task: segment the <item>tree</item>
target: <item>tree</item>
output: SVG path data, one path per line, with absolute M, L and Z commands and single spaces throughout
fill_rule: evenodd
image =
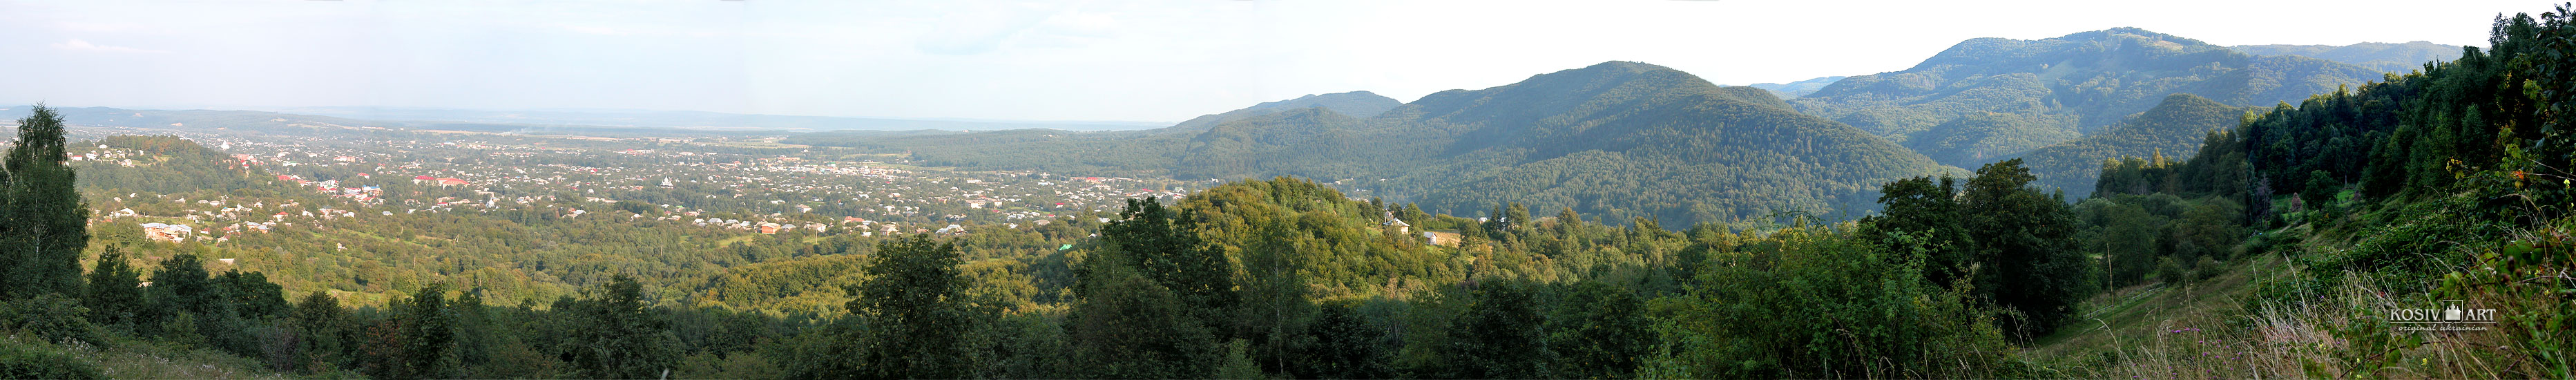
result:
M 575 377 L 598 378 L 661 378 L 678 358 L 678 340 L 673 334 L 666 313 L 652 306 L 643 294 L 641 285 L 631 277 L 618 274 L 610 283 L 587 291 L 585 299 L 557 301 L 555 309 L 572 327 L 555 347 L 575 371 Z
M 1558 355 L 1557 375 L 1568 378 L 1605 379 L 1628 378 L 1656 341 L 1647 329 L 1651 324 L 1644 316 L 1644 303 L 1627 290 L 1598 282 L 1586 282 L 1574 286 L 1554 310 L 1555 317 L 1548 320 L 1548 348 Z
M 1365 323 L 1350 304 L 1335 303 L 1323 306 L 1315 323 L 1308 331 L 1313 342 L 1301 357 L 1305 372 L 1297 374 L 1310 378 L 1329 379 L 1374 379 L 1395 378 L 1395 373 L 1390 364 L 1391 354 L 1384 346 L 1385 332 Z
M 393 301 L 394 314 L 370 331 L 371 337 L 362 366 L 364 374 L 381 379 L 455 378 L 462 376 L 460 364 L 455 358 L 456 340 L 455 315 L 450 311 L 444 284 L 432 284 L 421 289 L 410 299 Z
M 103 326 L 120 327 L 131 330 L 146 306 L 139 271 L 129 263 L 122 246 L 110 245 L 101 253 L 89 275 L 89 283 L 82 303 L 91 310 L 92 320 Z
M 175 337 L 180 335 L 202 337 L 212 319 L 231 318 L 233 304 L 225 302 L 224 287 L 212 280 L 197 255 L 181 253 L 164 260 L 159 269 L 152 274 L 152 286 L 148 287 L 153 321 L 165 323 L 187 323 L 190 329 L 161 328 L 160 334 Z
M 0 300 L 23 299 L 46 293 L 53 293 L 72 298 L 83 296 L 80 260 L 88 243 L 87 208 L 76 191 L 74 170 L 64 164 L 65 148 L 63 118 L 52 109 L 38 104 L 29 116 L 18 121 L 19 138 L 0 163 Z
M 1548 366 L 1555 360 L 1544 330 L 1545 321 L 1539 310 L 1534 292 L 1529 285 L 1498 281 L 1481 285 L 1476 291 L 1477 299 L 1460 321 L 1451 324 L 1451 342 L 1443 354 L 1452 363 L 1452 378 L 1532 379 L 1557 377 Z
M 954 244 L 934 242 L 926 235 L 915 235 L 881 244 L 865 269 L 872 278 L 855 290 L 857 298 L 847 303 L 847 308 L 871 323 L 867 336 L 861 345 L 861 376 L 879 378 L 954 378 L 966 376 L 969 367 L 963 339 L 974 326 L 964 295 L 967 280 L 959 273 L 960 257 Z
M 1971 237 L 1979 245 L 1978 258 L 1983 272 L 1978 273 L 1977 289 L 1984 289 L 1993 301 L 2020 311 L 2023 315 L 2011 322 L 2024 340 L 2048 331 L 2066 320 L 2076 302 L 2089 291 L 2087 274 L 2092 267 L 2073 243 L 2074 221 L 2065 202 L 2028 185 L 2035 179 L 2017 158 L 1983 166 L 1969 182 L 1962 203 Z
M 344 311 L 339 305 L 337 299 L 330 296 L 325 292 L 313 292 L 304 297 L 295 307 L 291 317 L 297 336 L 302 337 L 301 345 L 296 351 L 299 355 L 296 366 L 308 372 L 312 372 L 338 368 L 345 362 L 343 351 L 350 332 Z
M 1275 220 L 1256 228 L 1257 240 L 1243 259 L 1246 270 L 1243 293 L 1244 309 L 1238 320 L 1242 322 L 1244 335 L 1252 338 L 1257 345 L 1253 356 L 1264 359 L 1257 363 L 1275 373 L 1293 373 L 1291 366 L 1305 363 L 1297 357 L 1304 340 L 1307 320 L 1314 311 L 1314 306 L 1308 298 L 1308 283 L 1298 272 L 1305 264 L 1304 253 L 1316 251 L 1305 247 L 1308 241 L 1299 238 L 1298 231 Z
M 1100 228 L 1101 242 L 1123 254 L 1102 256 L 1123 259 L 1123 264 L 1168 290 L 1186 305 L 1191 317 L 1215 330 L 1241 300 L 1235 284 L 1236 275 L 1232 262 L 1220 251 L 1207 247 L 1192 227 L 1195 223 L 1165 207 L 1159 199 L 1128 199 L 1126 208 L 1120 212 L 1121 219 Z
M 2342 183 L 2334 178 L 2333 174 L 2323 170 L 2316 170 L 2309 173 L 2304 187 L 2300 194 L 2300 200 L 2304 202 L 2310 210 L 2331 210 L 2337 194 L 2342 187 Z
M 214 280 L 223 288 L 224 301 L 232 305 L 236 315 L 243 319 L 258 320 L 285 316 L 289 309 L 284 297 L 282 287 L 267 280 L 266 276 L 260 272 L 241 272 L 237 270 L 229 270 Z
M 1085 264 L 1079 299 L 1067 317 L 1067 330 L 1073 343 L 1074 372 L 1091 377 L 1113 379 L 1168 379 L 1209 377 L 1226 350 L 1206 325 L 1192 318 L 1186 305 L 1169 290 L 1126 267 L 1113 257 L 1099 257 Z M 1115 256 L 1117 252 L 1104 252 L 1104 256 Z
M 1867 226 L 1861 234 L 1866 238 L 1873 239 L 1897 252 L 1925 252 L 1926 281 L 1945 285 L 1965 275 L 1970 264 L 1974 263 L 1976 247 L 1967 230 L 1953 179 L 1944 175 L 1935 186 L 1933 178 L 1927 176 L 1900 180 L 1883 185 L 1879 202 L 1885 206 L 1882 214 L 1863 219 Z M 1895 239 L 1894 234 L 1903 234 L 1913 239 Z

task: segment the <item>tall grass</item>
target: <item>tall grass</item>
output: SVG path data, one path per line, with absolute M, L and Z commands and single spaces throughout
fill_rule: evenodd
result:
M 2433 275 L 2405 273 L 2406 279 L 2392 281 L 2371 268 L 2343 268 L 2329 279 L 2314 278 L 2322 271 L 2302 267 L 2294 257 L 2277 257 L 2235 269 L 2228 276 L 2256 276 L 2252 290 L 2224 292 L 2215 298 L 2185 301 L 2172 298 L 2195 296 L 2193 292 L 2142 287 L 2096 302 L 2093 328 L 2073 334 L 2096 335 L 2062 341 L 2041 358 L 2057 377 L 2158 379 L 2173 378 L 2464 378 L 2469 379 L 2576 378 L 2569 362 L 2576 341 L 2576 277 L 2570 277 L 2570 219 L 2561 219 L 2491 237 L 2498 241 L 2467 244 L 2457 251 L 2424 253 L 2449 260 Z M 2482 331 L 2411 331 L 2388 319 L 2395 308 L 2439 308 L 2441 300 L 2462 300 L 2472 309 L 2497 309 L 2497 321 Z M 2394 289 L 2385 284 L 2419 282 L 2430 277 L 2434 283 Z M 2297 257 L 2301 250 L 2291 249 L 2277 254 Z

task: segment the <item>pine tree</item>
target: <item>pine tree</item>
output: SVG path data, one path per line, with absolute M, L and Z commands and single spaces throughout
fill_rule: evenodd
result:
M 129 330 L 144 309 L 144 298 L 139 271 L 129 263 L 122 246 L 110 245 L 102 252 L 89 276 L 89 283 L 82 303 L 91 310 L 92 321 L 104 326 L 123 326 Z

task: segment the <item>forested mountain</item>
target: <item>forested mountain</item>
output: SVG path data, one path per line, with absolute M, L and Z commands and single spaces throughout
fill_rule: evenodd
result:
M 1401 105 L 1400 101 L 1365 91 L 1356 91 L 1343 93 L 1323 94 L 1312 94 L 1293 99 L 1261 103 L 1254 106 L 1218 114 L 1205 115 L 1176 124 L 1167 130 L 1171 132 L 1187 132 L 1204 131 L 1216 125 L 1252 117 L 1307 108 L 1324 108 L 1351 117 L 1368 118 Z
M 2228 106 L 2196 95 L 2174 94 L 2153 108 L 2100 133 L 2034 150 L 2020 155 L 2038 178 L 2038 184 L 2045 187 L 2065 190 L 2070 195 L 2092 194 L 2104 160 L 2138 159 L 2156 162 L 2176 162 L 2192 158 L 2209 134 L 2234 128 L 2251 108 Z
M 1684 72 L 1642 63 L 1614 62 L 1542 75 L 1511 85 L 1475 91 L 1454 90 L 1433 94 L 1388 114 L 1407 118 L 1387 140 L 1414 142 L 1418 152 L 1429 153 L 1418 165 L 1387 180 L 1393 186 L 1414 186 L 1425 209 L 1461 213 L 1513 201 L 1545 208 L 1567 207 L 1616 220 L 1647 217 L 1669 225 L 1746 220 L 1779 211 L 1827 212 L 1868 202 L 1872 184 L 1906 176 L 1950 172 L 1925 158 L 1849 126 L 1793 112 L 1787 104 L 1761 90 L 1748 87 L 1717 87 Z
M 1767 90 L 1783 99 L 1792 99 L 1812 93 L 1830 84 L 1845 78 L 1847 76 L 1830 76 L 1797 81 L 1788 83 L 1758 83 L 1745 86 Z
M 1332 108 L 1285 111 L 1221 122 L 1194 136 L 1162 133 L 1073 133 L 1034 131 L 877 138 L 813 134 L 789 142 L 909 153 L 927 163 L 991 169 L 1026 169 L 1104 173 L 1163 174 L 1186 180 L 1258 178 L 1285 175 L 1334 180 L 1364 195 L 1419 202 L 1430 211 L 1469 214 L 1511 201 L 1549 208 L 1566 207 L 1620 221 L 1643 216 L 1672 226 L 1704 222 L 1742 222 L 1780 211 L 1831 212 L 1848 205 L 1866 209 L 1874 184 L 1906 176 L 1958 172 L 1858 129 L 1795 112 L 1789 104 L 1759 88 L 1715 86 L 1695 76 L 1660 66 L 1630 62 L 1611 62 L 1539 75 L 1518 83 L 1485 89 L 1443 91 L 1364 119 Z
M 2462 55 L 2461 46 L 2437 44 L 2425 41 L 2414 41 L 2405 43 L 2385 43 L 2367 42 L 2350 45 L 2242 45 L 2228 47 L 2243 53 L 2261 56 L 2270 55 L 2293 55 L 2334 61 L 2386 72 L 2403 73 L 2422 69 L 2427 62 L 2455 60 Z
M 1906 70 L 1847 78 L 1792 101 L 1803 112 L 1839 121 L 1924 151 L 1945 164 L 1965 167 L 2101 131 L 2133 114 L 2147 110 L 2173 93 L 2192 93 L 2227 105 L 2254 106 L 2294 100 L 2380 77 L 2379 71 L 2322 60 L 2295 56 L 2253 56 L 2190 39 L 2131 28 L 2119 28 L 2038 40 L 1983 38 L 1965 41 Z

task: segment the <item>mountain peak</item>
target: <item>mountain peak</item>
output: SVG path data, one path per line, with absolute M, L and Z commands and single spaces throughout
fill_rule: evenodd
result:
M 2013 62 L 2023 64 L 2051 64 L 2066 58 L 2070 52 L 2100 52 L 2166 56 L 2225 49 L 2202 41 L 2130 27 L 2119 27 L 2108 29 L 2073 33 L 2058 37 L 2033 40 L 2022 40 L 2003 38 L 1977 38 L 1961 42 L 1907 70 L 1912 71 L 1947 65 L 1972 65 L 1996 62 Z

